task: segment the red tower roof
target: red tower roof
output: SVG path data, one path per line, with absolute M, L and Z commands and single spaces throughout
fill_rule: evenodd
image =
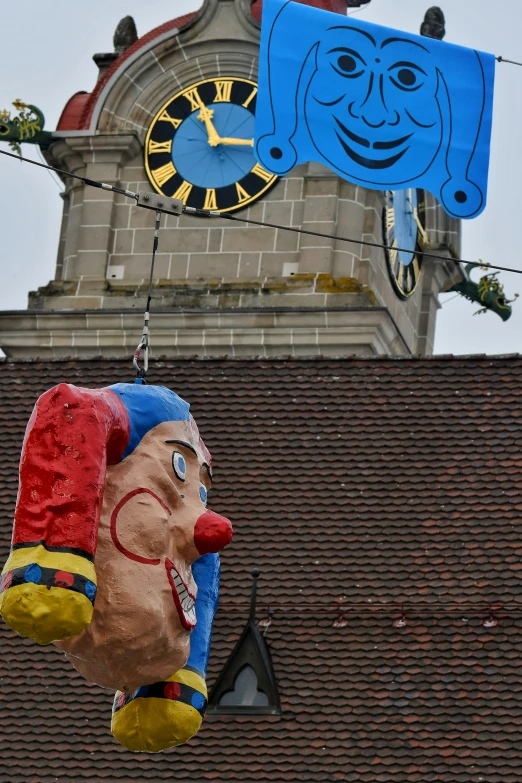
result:
M 64 108 L 59 119 L 56 129 L 60 131 L 77 130 L 80 128 L 81 117 L 86 105 L 92 95 L 84 90 L 76 93 L 69 99 Z

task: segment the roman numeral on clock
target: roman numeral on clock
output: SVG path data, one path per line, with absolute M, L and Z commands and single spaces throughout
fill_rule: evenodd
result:
M 203 209 L 210 210 L 218 210 L 216 192 L 215 188 L 210 188 L 206 190 L 205 200 L 204 202 Z
M 254 174 L 262 179 L 266 182 L 270 182 L 276 175 L 274 175 L 268 172 L 257 162 L 251 171 L 252 174 Z
M 259 88 L 255 87 L 252 91 L 248 98 L 246 100 L 242 105 L 244 108 L 248 108 L 249 105 L 257 94 Z
M 184 97 L 189 101 L 191 106 L 191 110 L 194 111 L 198 109 L 205 107 L 199 94 L 197 88 L 195 88 L 185 93 Z
M 171 153 L 172 149 L 172 139 L 164 142 L 157 142 L 151 139 L 149 140 L 148 151 L 149 154 L 154 153 Z
M 393 207 L 386 207 L 386 225 L 389 232 L 390 232 L 394 229 L 395 219 L 395 212 Z
M 216 96 L 213 102 L 230 102 L 231 98 L 231 93 L 233 85 L 233 81 L 228 80 L 228 81 L 215 81 L 216 91 Z
M 176 129 L 182 124 L 182 120 L 170 116 L 165 109 L 159 116 L 158 121 L 163 121 L 170 122 L 174 127 Z
M 394 239 L 390 250 L 389 251 L 389 255 L 391 264 L 393 269 L 395 270 L 398 259 L 397 241 L 398 240 Z
M 152 175 L 155 181 L 160 188 L 177 173 L 175 168 L 172 162 L 170 162 L 152 171 Z
M 184 180 L 172 197 L 174 199 L 178 199 L 182 201 L 185 206 L 194 185 Z
M 236 183 L 236 190 L 239 204 L 250 199 L 250 194 L 244 190 L 241 185 L 237 182 Z

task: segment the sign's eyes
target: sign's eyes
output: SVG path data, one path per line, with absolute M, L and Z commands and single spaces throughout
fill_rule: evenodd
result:
M 423 75 L 426 76 L 426 73 L 419 67 L 409 63 L 398 63 L 390 69 L 390 78 L 393 84 L 403 91 L 414 91 L 420 88 L 424 83 Z
M 180 452 L 174 452 L 172 456 L 172 463 L 174 472 L 178 479 L 185 482 L 186 476 L 186 463 L 185 459 Z
M 199 492 L 201 501 L 202 501 L 205 506 L 207 502 L 208 493 L 207 489 L 204 484 L 200 483 Z
M 348 74 L 348 73 L 353 74 L 357 69 L 357 64 L 354 58 L 350 55 L 344 54 L 339 57 L 337 62 L 339 69 Z
M 331 50 L 329 53 L 336 55 L 331 62 L 332 66 L 336 72 L 343 76 L 350 78 L 355 78 L 361 75 L 364 71 L 364 67 L 366 64 L 362 58 L 358 55 L 356 51 L 342 47 Z

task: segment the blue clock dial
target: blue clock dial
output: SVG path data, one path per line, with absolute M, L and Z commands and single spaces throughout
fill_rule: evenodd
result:
M 397 294 L 400 298 L 408 298 L 414 293 L 420 279 L 422 263 L 422 249 L 427 245 L 427 239 L 425 227 L 425 198 L 424 191 L 420 189 L 406 189 L 399 191 L 387 192 L 383 218 L 383 232 L 384 244 L 388 246 L 385 252 L 390 279 Z
M 234 183 L 248 174 L 256 163 L 252 147 L 219 144 L 215 146 L 209 146 L 205 125 L 198 119 L 199 109 L 189 116 L 181 125 L 175 135 L 172 147 L 172 159 L 176 168 L 183 178 L 201 187 L 221 188 Z M 232 104 L 216 104 L 213 108 L 213 124 L 220 138 L 231 138 L 254 139 L 254 117 L 248 109 Z
M 182 200 L 185 205 L 215 211 L 232 211 L 245 207 L 266 193 L 277 181 L 278 177 L 264 170 L 253 156 L 253 145 L 257 84 L 247 79 L 220 76 L 195 83 L 183 89 L 160 108 L 148 131 L 145 142 L 145 167 L 151 183 L 157 191 L 169 197 Z
M 394 228 L 398 247 L 407 249 L 413 251 L 408 253 L 401 250 L 398 251 L 399 258 L 403 265 L 407 266 L 412 263 L 417 242 L 417 226 L 413 211 L 417 209 L 417 197 L 416 190 L 412 189 L 397 191 L 392 194 L 395 224 Z

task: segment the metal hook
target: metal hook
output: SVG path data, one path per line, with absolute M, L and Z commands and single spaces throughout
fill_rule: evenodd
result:
M 159 234 L 161 218 L 161 212 L 156 210 L 156 215 L 152 257 L 147 296 L 147 302 L 144 315 L 144 323 L 142 336 L 134 354 L 133 365 L 137 373 L 137 379 L 141 379 L 143 383 L 148 370 L 148 363 L 150 343 L 149 340 L 149 323 L 154 269 L 156 254 L 159 242 Z M 143 350 L 143 367 L 139 367 L 140 355 Z
M 270 606 L 268 609 L 268 615 L 265 619 L 258 622 L 258 628 L 262 630 L 262 635 L 265 637 L 268 631 L 268 630 L 272 623 L 274 612 Z
M 149 348 L 149 330 L 148 328 L 149 314 L 148 310 L 145 314 L 145 320 L 142 337 L 135 351 L 133 359 L 133 365 L 136 370 L 137 376 L 139 378 L 144 378 L 148 370 Z M 143 367 L 140 367 L 139 363 L 142 351 L 143 351 Z

